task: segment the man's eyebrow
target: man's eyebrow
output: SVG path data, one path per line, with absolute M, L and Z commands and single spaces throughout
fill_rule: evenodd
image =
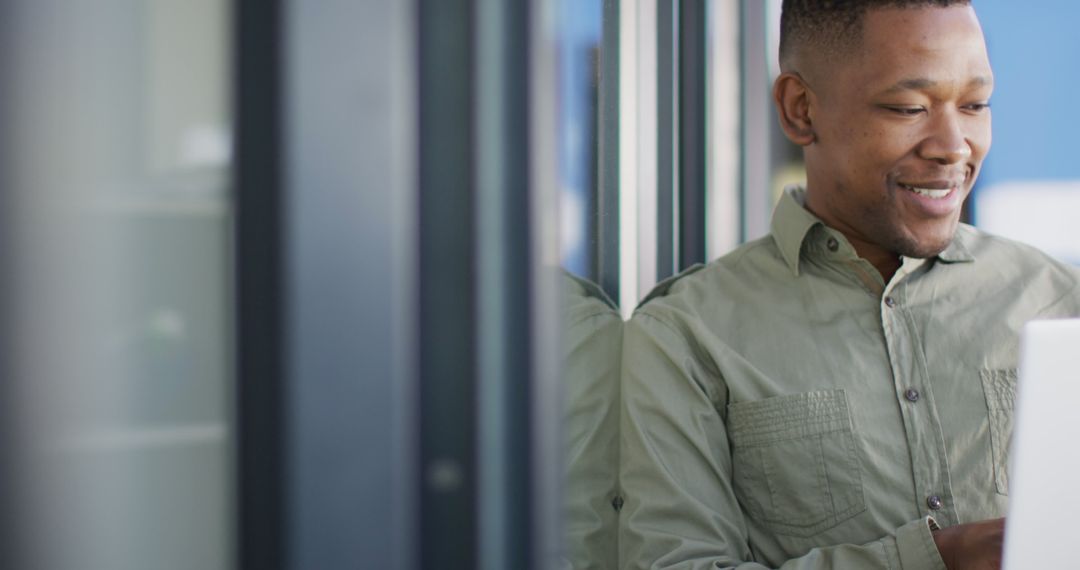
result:
M 918 91 L 933 88 L 939 83 L 927 78 L 911 78 L 899 81 L 882 92 L 883 95 L 894 94 L 907 91 Z M 976 76 L 967 83 L 969 88 L 989 86 L 993 86 L 993 78 L 990 76 Z
M 882 94 L 894 94 L 906 91 L 914 91 L 928 89 L 937 85 L 937 82 L 924 78 L 912 78 L 902 80 L 894 84 L 885 90 Z

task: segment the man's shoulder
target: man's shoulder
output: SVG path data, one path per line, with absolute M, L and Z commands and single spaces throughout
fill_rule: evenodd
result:
M 979 267 L 994 266 L 1000 268 L 997 273 L 1029 277 L 1035 273 L 1050 273 L 1067 282 L 1080 285 L 1080 268 L 1056 258 L 1034 246 L 1005 237 L 986 232 L 967 224 L 960 224 L 957 230 L 956 240 L 963 245 Z
M 726 293 L 735 288 L 747 286 L 751 281 L 760 281 L 761 273 L 780 274 L 785 269 L 784 262 L 773 237 L 769 236 L 745 243 L 728 253 L 706 264 L 696 264 L 658 283 L 638 305 L 637 310 L 649 312 L 666 309 L 691 308 L 724 302 Z
M 1060 260 L 1033 246 L 964 225 L 958 229 L 957 239 L 966 250 L 968 263 L 945 264 L 941 285 L 966 291 L 962 298 L 981 306 L 988 303 L 1002 311 L 1007 307 L 1015 307 L 1025 315 L 1024 319 L 1071 317 L 1080 316 L 1080 268 Z
M 617 306 L 600 286 L 588 280 L 563 270 L 562 275 L 563 296 L 567 304 L 572 305 L 586 303 L 592 305 L 602 306 L 611 311 L 617 311 Z

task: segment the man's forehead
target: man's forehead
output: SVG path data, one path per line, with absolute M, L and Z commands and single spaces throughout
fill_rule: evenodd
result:
M 980 25 L 970 5 L 944 8 L 938 7 L 906 8 L 879 8 L 868 11 L 864 18 L 862 40 L 855 53 L 851 53 L 851 66 L 839 61 L 835 68 L 845 68 L 876 84 L 875 89 L 916 90 L 932 87 L 931 83 L 945 81 L 972 87 L 980 87 L 992 84 L 992 76 Z
M 887 7 L 868 10 L 863 17 L 860 52 L 864 54 L 877 51 L 917 51 L 927 55 L 939 51 L 950 51 L 958 49 L 986 49 L 981 28 L 972 6 L 960 5 L 948 7 L 927 6 L 923 7 L 891 8 Z
M 939 87 L 942 81 L 927 77 L 910 77 L 898 81 L 886 88 L 883 92 L 885 94 L 891 94 L 900 93 L 908 91 L 922 91 L 931 90 Z M 977 75 L 970 78 L 965 86 L 970 89 L 975 89 L 993 86 L 993 79 L 992 75 L 987 74 L 985 75 Z

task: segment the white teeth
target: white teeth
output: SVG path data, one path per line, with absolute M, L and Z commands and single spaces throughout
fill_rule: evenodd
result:
M 908 186 L 904 187 L 920 195 L 928 197 L 932 199 L 940 199 L 944 198 L 950 194 L 952 190 L 951 188 L 947 189 L 931 189 L 919 188 Z

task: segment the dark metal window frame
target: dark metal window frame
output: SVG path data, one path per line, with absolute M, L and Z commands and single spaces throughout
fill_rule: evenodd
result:
M 707 111 L 707 65 L 706 42 L 708 7 L 705 0 L 658 0 L 657 5 L 657 176 L 657 281 L 662 280 L 694 264 L 706 261 Z
M 541 266 L 555 248 L 542 245 L 546 200 L 555 200 L 554 177 L 545 171 L 554 154 L 536 146 L 554 142 L 554 136 L 540 136 L 552 117 L 538 118 L 538 109 L 555 106 L 538 93 L 554 84 L 536 65 L 550 55 L 540 33 L 542 1 L 491 4 L 485 0 L 416 0 L 407 5 L 415 77 L 408 94 L 417 110 L 410 155 L 419 177 L 409 185 L 414 205 L 404 221 L 415 225 L 398 252 L 413 267 L 407 278 L 410 309 L 397 313 L 409 322 L 362 323 L 336 282 L 324 281 L 342 311 L 328 322 L 325 299 L 315 297 L 326 262 L 312 263 L 313 250 L 340 260 L 345 281 L 355 280 L 365 224 L 352 191 L 385 193 L 388 189 L 365 187 L 334 147 L 318 161 L 312 151 L 327 137 L 342 137 L 346 147 L 365 140 L 362 127 L 351 132 L 310 109 L 322 102 L 346 124 L 358 110 L 341 87 L 343 68 L 312 66 L 313 58 L 332 62 L 360 40 L 330 20 L 335 14 L 357 17 L 371 2 L 305 3 L 295 0 L 239 0 L 236 8 L 236 148 L 237 494 L 239 567 L 263 570 L 315 567 L 548 568 L 557 549 L 557 502 L 557 379 L 550 363 L 557 359 L 555 269 Z M 360 369 L 347 339 L 321 344 L 322 335 L 335 331 L 362 344 L 364 331 L 388 335 L 395 326 L 403 328 L 392 341 L 407 346 L 416 369 L 393 369 L 383 357 L 374 371 Z M 372 559 L 368 536 L 344 537 L 378 523 L 393 525 L 394 540 Z M 390 409 L 385 434 L 357 434 L 365 408 L 381 404 Z M 397 446 L 400 465 L 371 465 L 366 441 Z M 396 478 L 390 491 L 358 482 L 372 475 L 359 467 Z M 364 508 L 364 500 L 393 501 L 394 513 Z M 479 68 L 479 60 L 498 52 L 496 66 Z M 360 400 L 369 387 L 379 396 L 372 401 Z M 308 172 L 320 173 L 318 186 L 303 176 Z M 349 225 L 348 211 L 360 217 Z
M 282 0 L 238 0 L 235 6 L 234 57 L 236 136 L 234 202 L 235 206 L 237 434 L 237 494 L 238 556 L 240 568 L 271 570 L 284 568 L 287 554 L 285 495 L 285 378 L 283 305 L 284 295 L 282 184 L 282 60 L 280 50 L 283 41 Z
M 411 367 L 416 343 L 412 264 L 417 255 L 409 243 L 417 214 L 397 205 L 412 202 L 411 166 L 387 163 L 413 162 L 410 85 L 412 12 L 399 3 L 358 0 L 330 3 L 242 0 L 235 7 L 234 105 L 236 116 L 235 186 L 236 374 L 236 524 L 238 564 L 243 569 L 410 567 L 416 566 L 416 484 L 414 427 L 415 371 Z M 376 55 L 365 42 L 376 42 L 387 51 Z M 364 54 L 358 62 L 344 53 Z M 348 59 L 351 65 L 327 63 Z
M 706 261 L 706 185 L 707 140 L 706 85 L 707 81 L 706 34 L 708 18 L 706 0 L 680 0 L 678 23 L 678 54 L 679 62 L 678 85 L 678 147 L 679 246 L 679 270 Z
M 678 180 L 676 167 L 678 124 L 677 87 L 679 66 L 677 44 L 678 2 L 673 0 L 656 0 L 657 10 L 657 122 L 657 177 L 657 282 L 665 279 L 678 271 L 676 250 L 678 246 L 676 217 L 678 205 L 676 195 Z
M 593 278 L 612 299 L 620 298 L 620 127 L 620 0 L 603 0 L 602 11 L 602 32 L 600 53 L 597 154 L 598 171 L 594 216 L 596 232 L 593 256 L 595 266 Z

